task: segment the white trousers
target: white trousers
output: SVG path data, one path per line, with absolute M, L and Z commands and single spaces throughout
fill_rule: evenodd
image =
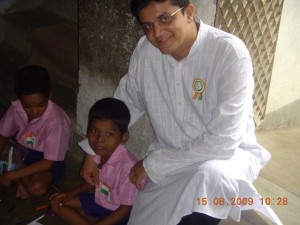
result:
M 138 193 L 136 201 L 133 207 L 128 225 L 175 225 L 180 221 L 183 216 L 196 212 L 200 212 L 219 219 L 225 219 L 229 216 L 236 221 L 240 220 L 242 207 L 249 209 L 255 205 L 254 199 L 259 199 L 259 196 L 252 182 L 257 178 L 261 168 L 260 162 L 250 153 L 244 150 L 238 149 L 232 158 L 227 160 L 214 160 L 208 161 L 194 168 L 184 172 L 166 177 L 161 183 L 154 183 L 149 179 L 143 190 Z

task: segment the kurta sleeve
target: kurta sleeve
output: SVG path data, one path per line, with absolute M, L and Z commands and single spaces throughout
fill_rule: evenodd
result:
M 130 111 L 131 117 L 130 123 L 129 126 L 133 124 L 143 115 L 145 111 L 145 107 L 144 107 L 142 98 L 140 94 L 141 93 L 136 82 L 137 82 L 136 76 L 138 76 L 137 69 L 137 64 L 138 54 L 136 50 L 135 50 L 132 55 L 130 61 L 128 73 L 121 79 L 119 85 L 116 90 L 114 94 L 114 97 L 121 100 L 125 102 Z

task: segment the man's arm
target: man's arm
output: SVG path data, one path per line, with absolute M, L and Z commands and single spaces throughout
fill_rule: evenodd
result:
M 143 160 L 141 160 L 135 164 L 130 171 L 129 178 L 131 183 L 135 185 L 138 190 L 142 190 L 146 178 L 148 178 L 148 176 L 143 165 Z
M 220 79 L 216 81 L 219 85 L 216 95 L 218 102 L 212 112 L 211 119 L 206 126 L 207 131 L 205 131 L 185 145 L 177 148 L 164 148 L 153 151 L 140 163 L 133 168 L 137 169 L 138 174 L 131 173 L 131 181 L 139 188 L 139 182 L 147 175 L 152 181 L 157 182 L 161 181 L 165 176 L 183 171 L 183 170 L 197 166 L 208 160 L 219 159 L 227 159 L 233 156 L 235 150 L 241 143 L 249 117 L 252 105 L 252 97 L 254 85 L 252 74 L 252 63 L 250 57 L 246 57 L 235 61 L 231 60 L 223 71 L 214 79 Z M 143 108 L 139 91 L 135 82 L 134 75 L 134 61 L 130 68 L 131 73 L 122 78 L 114 96 L 115 97 L 124 101 L 133 112 L 140 112 Z

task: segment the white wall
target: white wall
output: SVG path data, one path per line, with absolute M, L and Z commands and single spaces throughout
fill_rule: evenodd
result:
M 284 0 L 282 15 L 280 25 L 278 38 L 270 87 L 266 111 L 266 117 L 264 122 L 260 126 L 260 128 L 267 129 L 278 127 L 296 126 L 300 126 L 300 0 Z

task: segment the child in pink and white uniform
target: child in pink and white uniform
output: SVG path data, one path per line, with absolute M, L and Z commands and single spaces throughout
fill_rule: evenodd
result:
M 8 187 L 14 180 L 18 182 L 18 189 L 15 197 L 26 198 L 30 195 L 39 196 L 45 193 L 53 182 L 63 175 L 65 170 L 64 159 L 69 146 L 69 140 L 71 128 L 71 122 L 68 116 L 60 107 L 50 100 L 51 91 L 49 74 L 45 69 L 39 66 L 31 65 L 23 68 L 18 72 L 15 82 L 15 92 L 18 99 L 12 102 L 10 107 L 0 120 L 0 154 L 8 143 L 9 138 L 14 137 L 18 143 L 27 149 L 28 153 L 24 160 L 24 166 L 13 171 L 6 172 L 0 176 L 0 185 Z
M 123 225 L 127 224 L 132 206 L 134 202 L 137 191 L 135 185 L 131 184 L 129 180 L 129 176 L 130 170 L 137 161 L 133 154 L 128 151 L 124 145 L 127 141 L 129 136 L 128 130 L 128 126 L 130 119 L 130 114 L 128 108 L 122 101 L 112 98 L 105 98 L 95 103 L 89 113 L 87 139 L 78 144 L 86 151 L 92 151 L 94 154 L 94 160 L 98 166 L 99 172 L 99 179 L 97 187 L 84 183 L 77 187 L 69 191 L 62 193 L 56 193 L 50 197 L 51 203 L 51 207 L 55 214 L 63 219 L 69 224 L 78 224 L 82 225 L 89 224 L 110 224 Z M 80 213 L 79 209 L 83 211 L 84 214 Z

